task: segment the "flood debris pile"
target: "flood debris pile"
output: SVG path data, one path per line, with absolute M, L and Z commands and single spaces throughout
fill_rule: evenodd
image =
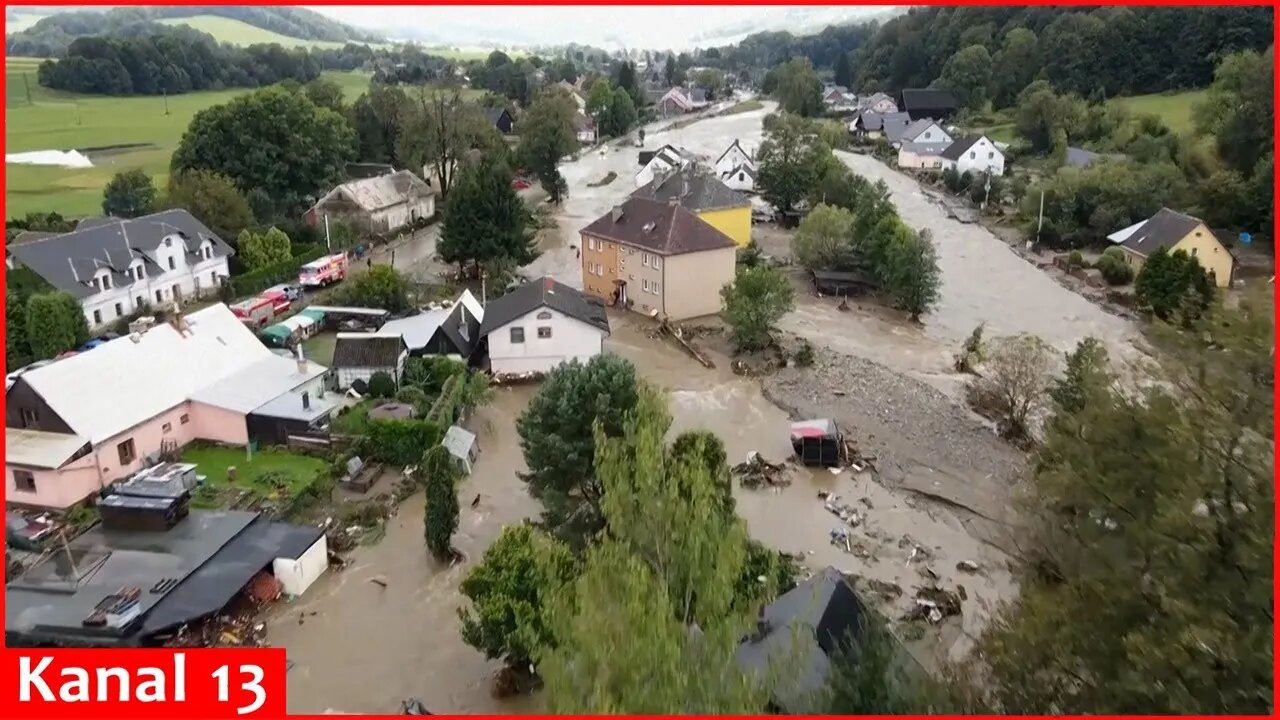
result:
M 672 339 L 692 357 L 705 367 L 709 369 L 714 367 L 714 363 L 701 351 L 689 341 L 706 330 L 702 328 L 686 328 L 671 324 L 668 320 L 663 319 L 654 334 L 659 337 L 668 337 Z
M 788 476 L 789 470 L 787 463 L 773 463 L 766 460 L 757 451 L 752 451 L 747 455 L 747 460 L 734 466 L 731 471 L 734 478 L 738 480 L 744 488 L 755 489 L 765 487 L 782 487 L 789 486 L 793 480 Z

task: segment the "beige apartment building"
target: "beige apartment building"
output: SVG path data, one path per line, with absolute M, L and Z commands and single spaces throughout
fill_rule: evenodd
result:
M 583 285 L 587 292 L 614 306 L 621 307 L 653 317 L 676 321 L 718 313 L 721 307 L 720 289 L 733 281 L 736 267 L 736 243 L 727 235 L 678 204 L 633 197 L 581 230 Z

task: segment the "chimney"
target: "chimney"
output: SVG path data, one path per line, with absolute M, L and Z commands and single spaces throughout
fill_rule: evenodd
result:
M 174 329 L 181 334 L 185 334 L 188 328 L 187 324 L 183 315 L 179 302 L 175 300 L 173 303 L 172 313 L 169 320 Z
M 299 374 L 306 374 L 308 369 L 308 363 L 304 356 L 302 345 L 299 343 L 295 348 L 295 354 L 297 370 Z M 304 407 L 306 407 L 305 402 L 304 403 Z
M 310 396 L 309 392 L 304 391 L 301 396 L 302 406 L 304 410 L 310 409 Z
M 458 330 L 460 337 L 465 341 L 469 342 L 469 334 L 467 322 L 467 315 L 465 303 L 459 301 L 458 306 L 460 314 L 460 320 Z
M 554 286 L 554 280 L 549 276 L 544 279 L 546 293 L 552 295 L 555 293 Z
M 614 224 L 618 223 L 622 218 L 624 214 L 624 209 L 620 206 L 614 206 L 611 211 L 611 219 Z

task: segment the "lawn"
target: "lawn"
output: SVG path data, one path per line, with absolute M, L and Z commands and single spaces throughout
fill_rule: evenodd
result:
M 331 366 L 336 344 L 336 333 L 323 332 L 305 340 L 302 345 L 305 357 L 321 365 Z
M 6 165 L 5 217 L 21 216 L 30 211 L 56 211 L 68 217 L 100 214 L 102 188 L 115 173 L 139 167 L 151 174 L 159 186 L 166 182 L 170 157 L 194 115 L 201 110 L 227 101 L 250 90 L 238 89 L 184 94 L 168 97 L 142 96 L 124 97 L 81 95 L 50 90 L 35 83 L 38 60 L 27 58 L 6 59 L 6 153 L 51 149 L 65 150 L 127 145 L 116 150 L 89 153 L 96 167 L 83 169 Z M 368 86 L 369 75 L 362 73 L 327 72 L 323 75 L 340 83 L 349 102 Z
M 1169 94 L 1156 94 L 1114 98 L 1110 102 L 1125 107 L 1135 114 L 1153 114 L 1158 116 L 1174 131 L 1180 133 L 1190 132 L 1193 128 L 1192 119 L 1192 107 L 1206 98 L 1207 90 L 1191 90 Z
M 258 498 L 277 505 L 287 503 L 311 486 L 316 479 L 328 471 L 328 465 L 322 460 L 275 449 L 253 451 L 251 459 L 246 459 L 246 449 L 211 446 L 189 446 L 182 454 L 181 461 L 198 465 L 198 473 L 206 476 L 205 484 L 195 493 L 194 504 L 203 507 L 223 507 L 234 501 L 242 491 L 247 490 Z M 230 482 L 227 478 L 228 467 L 236 467 L 236 481 Z

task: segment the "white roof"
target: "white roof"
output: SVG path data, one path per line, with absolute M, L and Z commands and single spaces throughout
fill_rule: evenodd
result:
M 114 339 L 91 350 L 23 374 L 23 378 L 74 431 L 95 444 L 112 437 L 186 401 L 193 392 L 245 368 L 266 357 L 275 357 L 225 305 L 218 304 L 186 316 L 187 329 L 182 335 L 167 322 L 142 333 Z
M 464 290 L 454 305 L 455 307 L 459 303 L 464 305 L 468 313 L 475 317 L 478 321 L 483 322 L 484 308 L 476 298 L 471 294 L 469 290 Z
M 1108 240 L 1116 244 L 1122 243 L 1125 241 L 1147 223 L 1146 218 L 1132 225 L 1115 232 L 1107 236 Z
M 320 269 L 337 260 L 345 258 L 345 255 L 341 254 L 333 254 L 309 262 L 302 265 L 301 268 L 316 269 Z
M 88 442 L 83 436 L 14 428 L 5 428 L 6 443 L 5 464 L 54 469 L 59 468 Z
M 309 327 L 315 324 L 315 320 L 307 316 L 299 314 L 283 320 L 279 324 L 286 326 L 292 330 L 296 330 Z
M 447 431 L 441 443 L 453 457 L 464 460 L 469 459 L 470 452 L 476 441 L 476 435 L 454 424 Z
M 377 331 L 377 335 L 401 335 L 407 347 L 414 349 L 424 347 L 451 312 L 451 308 L 434 308 L 409 317 L 388 321 Z
M 190 396 L 193 401 L 239 413 L 247 414 L 305 383 L 326 373 L 326 368 L 308 360 L 306 372 L 298 372 L 297 360 L 269 353 L 267 355 L 248 366 L 200 389 Z

